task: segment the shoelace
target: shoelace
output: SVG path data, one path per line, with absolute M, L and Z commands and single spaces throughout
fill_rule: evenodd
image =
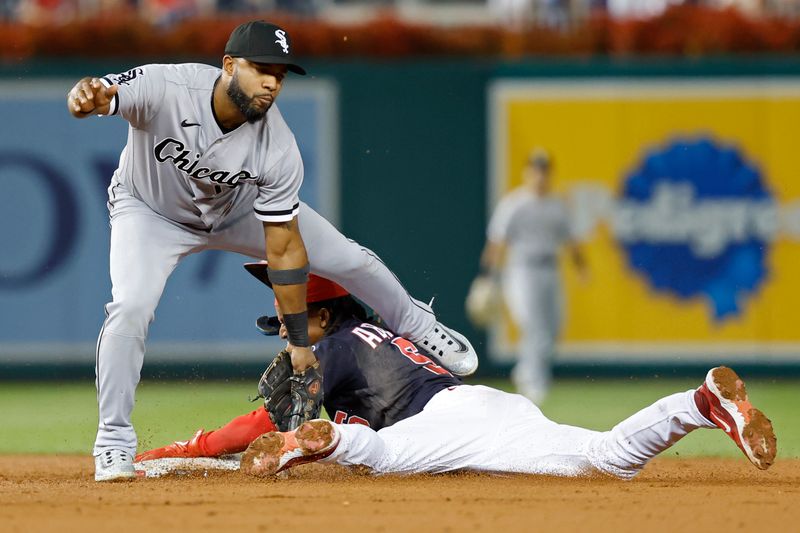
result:
M 440 340 L 445 342 L 444 343 L 448 346 L 454 345 L 454 341 L 450 335 L 446 331 L 436 325 L 434 328 L 434 335 L 439 336 Z M 439 356 L 443 356 L 444 351 L 440 349 L 434 344 L 426 339 L 421 344 L 434 352 L 437 352 Z
M 104 459 L 103 460 L 106 467 L 108 467 L 112 465 L 114 461 L 114 452 L 118 453 L 120 461 L 123 462 L 128 462 L 128 456 L 123 452 L 119 450 L 106 450 L 103 455 Z

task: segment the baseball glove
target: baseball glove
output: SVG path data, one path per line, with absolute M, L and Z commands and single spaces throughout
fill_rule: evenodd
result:
M 292 410 L 288 426 L 290 430 L 296 429 L 306 421 L 319 418 L 324 395 L 322 385 L 323 381 L 323 377 L 320 371 L 320 366 L 318 361 L 314 366 L 308 368 L 301 373 L 296 373 L 290 378 L 291 384 Z
M 323 399 L 322 376 L 319 367 L 319 363 L 301 373 L 294 373 L 291 362 L 291 354 L 284 350 L 278 354 L 263 374 L 259 382 L 258 388 L 259 396 L 264 398 L 265 409 L 269 412 L 271 419 L 279 431 L 292 431 L 308 420 L 319 418 Z
M 489 327 L 500 314 L 502 310 L 502 299 L 499 281 L 490 275 L 486 274 L 481 274 L 472 281 L 465 304 L 468 317 L 475 327 L 484 328 Z

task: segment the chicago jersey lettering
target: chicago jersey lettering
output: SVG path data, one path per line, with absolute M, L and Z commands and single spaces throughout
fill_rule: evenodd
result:
M 263 119 L 254 123 L 246 122 L 232 131 L 224 131 L 216 120 L 211 104 L 213 89 L 221 73 L 220 68 L 199 64 L 151 64 L 101 78 L 105 85 L 117 84 L 119 88 L 109 111 L 109 115 L 120 114 L 129 122 L 128 143 L 121 156 L 119 166 L 112 179 L 112 186 L 118 183 L 160 215 L 179 223 L 201 228 L 217 227 L 227 217 L 237 218 L 253 210 L 258 219 L 267 222 L 287 222 L 299 213 L 299 190 L 303 180 L 303 165 L 295 139 L 275 104 Z

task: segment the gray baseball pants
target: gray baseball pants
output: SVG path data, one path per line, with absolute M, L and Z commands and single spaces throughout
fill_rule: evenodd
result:
M 105 306 L 106 318 L 98 339 L 96 354 L 96 381 L 99 412 L 99 425 L 93 453 L 97 455 L 109 447 L 136 453 L 137 439 L 131 421 L 135 392 L 142 368 L 148 329 L 169 276 L 184 257 L 208 249 L 228 250 L 259 259 L 265 259 L 264 224 L 245 210 L 237 221 L 210 233 L 195 231 L 159 215 L 121 186 L 115 184 L 113 198 L 109 203 L 111 224 L 110 269 L 112 285 L 112 301 Z M 300 229 L 307 251 L 312 272 L 337 282 L 376 311 L 393 330 L 412 339 L 421 337 L 434 325 L 435 317 L 428 306 L 412 298 L 394 275 L 372 251 L 345 237 L 326 220 L 307 205 L 301 203 L 299 218 Z
M 508 265 L 503 276 L 503 291 L 505 300 L 511 314 L 520 331 L 521 336 L 518 346 L 518 361 L 512 372 L 512 379 L 520 393 L 537 403 L 543 399 L 549 389 L 552 379 L 552 363 L 557 339 L 561 328 L 563 307 L 559 272 L 556 265 Z

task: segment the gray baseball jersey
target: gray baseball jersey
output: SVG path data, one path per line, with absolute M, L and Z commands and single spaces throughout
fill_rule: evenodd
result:
M 127 143 L 112 181 L 124 185 L 132 195 L 166 218 L 199 229 L 210 230 L 221 225 L 227 217 L 238 217 L 243 209 L 254 209 L 256 217 L 265 222 L 282 222 L 290 220 L 299 213 L 299 191 L 303 178 L 302 160 L 294 137 L 276 105 L 272 106 L 263 120 L 244 124 L 228 133 L 219 125 L 211 105 L 214 87 L 221 73 L 219 68 L 201 64 L 152 64 L 135 68 L 121 74 L 108 75 L 101 79 L 106 86 L 118 85 L 119 89 L 112 102 L 109 115 L 120 114 L 130 123 Z
M 529 190 L 520 188 L 510 193 L 500 201 L 491 218 L 487 232 L 488 239 L 493 242 L 505 242 L 508 246 L 508 264 L 525 264 L 543 258 L 553 257 L 557 255 L 559 247 L 571 237 L 568 212 L 564 203 L 556 197 L 538 197 Z

